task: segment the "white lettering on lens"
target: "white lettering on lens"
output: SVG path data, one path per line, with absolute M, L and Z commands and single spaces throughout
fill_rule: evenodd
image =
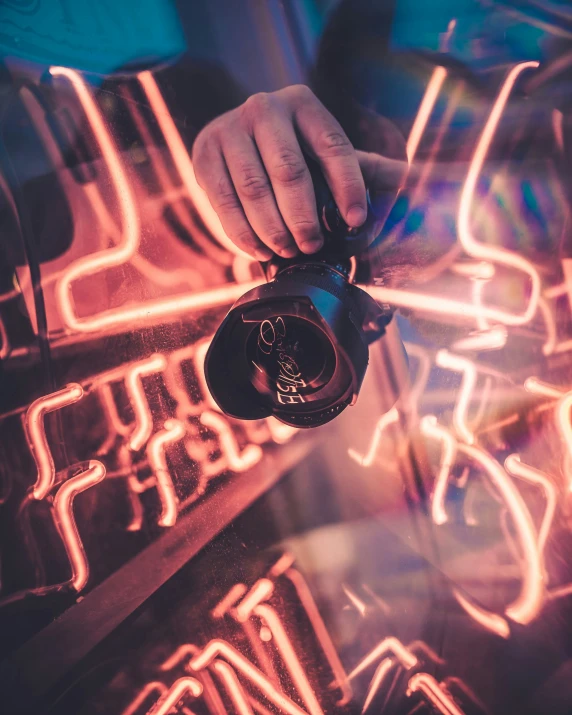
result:
M 286 326 L 284 320 L 281 316 L 274 318 L 274 323 L 267 319 L 261 322 L 259 329 L 258 342 L 258 349 L 266 355 L 270 355 L 276 346 L 278 352 L 280 372 L 276 380 L 278 402 L 282 404 L 291 404 L 305 402 L 304 397 L 298 393 L 298 388 L 308 386 L 301 378 L 301 372 L 295 360 L 286 352 L 282 338 L 286 338 Z M 253 361 L 253 365 L 262 372 L 261 368 Z

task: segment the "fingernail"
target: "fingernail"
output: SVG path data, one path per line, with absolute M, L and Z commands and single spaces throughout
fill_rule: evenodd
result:
M 350 208 L 347 214 L 347 222 L 349 226 L 354 227 L 358 227 L 362 225 L 365 221 L 367 217 L 367 213 L 361 206 L 355 206 Z
M 258 261 L 267 261 L 271 259 L 273 254 L 273 252 L 269 250 L 258 249 L 254 251 L 254 255 Z
M 315 253 L 322 247 L 323 241 L 319 239 L 309 240 L 301 243 L 300 247 L 303 252 L 307 254 Z
M 288 248 L 281 249 L 279 252 L 280 255 L 285 258 L 292 258 L 298 254 L 298 249 L 295 247 L 286 247 Z

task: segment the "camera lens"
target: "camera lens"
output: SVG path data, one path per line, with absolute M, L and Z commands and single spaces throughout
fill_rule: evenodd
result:
M 256 419 L 273 415 L 284 423 L 299 427 L 314 427 L 330 421 L 357 398 L 368 362 L 368 344 L 372 339 L 371 326 L 376 325 L 375 337 L 379 337 L 390 316 L 382 313 L 377 305 L 364 291 L 349 283 L 341 272 L 326 264 L 308 262 L 292 266 L 277 275 L 273 281 L 249 291 L 233 307 L 217 331 L 206 356 L 205 372 L 210 391 L 220 408 L 228 415 L 243 419 Z

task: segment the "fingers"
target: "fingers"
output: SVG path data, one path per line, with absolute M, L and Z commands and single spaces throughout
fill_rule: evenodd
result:
M 296 256 L 297 248 L 294 239 L 287 227 L 279 210 L 271 183 L 254 140 L 245 132 L 224 132 L 221 138 L 221 145 L 226 164 L 237 194 L 250 225 L 260 240 L 277 254 L 286 258 Z
M 360 227 L 367 218 L 367 204 L 365 184 L 355 150 L 338 122 L 308 89 L 308 95 L 296 104 L 294 111 L 295 123 L 309 151 L 320 164 L 337 206 L 346 223 L 352 227 Z
M 373 153 L 358 151 L 356 153 L 361 170 L 366 184 L 372 197 L 376 195 L 388 192 L 392 192 L 396 193 L 405 183 L 409 169 L 408 162 L 389 158 Z
M 259 107 L 258 120 L 253 126 L 254 138 L 272 186 L 277 205 L 287 227 L 301 251 L 305 253 L 312 253 L 320 249 L 323 244 L 322 230 L 319 222 L 312 179 L 293 126 L 291 116 L 271 104 L 263 108 Z
M 254 231 L 246 216 L 223 157 L 219 143 L 211 137 L 199 135 L 193 149 L 193 160 L 196 177 L 199 184 L 205 191 L 222 224 L 224 230 L 231 240 L 240 248 L 260 261 L 269 260 L 273 254 L 272 250 L 263 244 Z

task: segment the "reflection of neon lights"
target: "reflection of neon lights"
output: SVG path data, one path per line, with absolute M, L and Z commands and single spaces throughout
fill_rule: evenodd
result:
M 223 661 L 215 661 L 212 665 L 213 670 L 215 671 L 221 680 L 235 708 L 238 715 L 254 715 L 253 711 L 248 701 L 247 695 L 245 691 L 242 687 L 233 669 Z
M 485 609 L 464 596 L 459 590 L 454 588 L 453 594 L 463 609 L 478 623 L 488 630 L 507 640 L 510 635 L 510 629 L 506 620 L 501 616 Z
M 347 585 L 342 583 L 342 589 L 349 600 L 360 615 L 361 617 L 365 617 L 366 613 L 367 607 L 364 601 Z
M 368 653 L 348 675 L 349 679 L 353 679 L 361 673 L 377 660 L 388 655 L 394 655 L 406 669 L 410 669 L 416 666 L 418 662 L 418 658 L 395 637 L 387 637 Z
M 438 711 L 444 715 L 465 715 L 463 710 L 459 708 L 443 685 L 438 683 L 435 678 L 427 673 L 417 673 L 410 678 L 407 691 L 408 696 L 418 691 L 422 692 L 429 701 Z
M 160 670 L 165 671 L 171 670 L 177 666 L 190 655 L 195 655 L 201 651 L 197 646 L 190 644 L 183 644 L 165 661 L 160 665 Z
M 114 144 L 106 128 L 105 123 L 84 81 L 78 73 L 70 68 L 52 67 L 49 73 L 54 77 L 65 77 L 74 89 L 101 151 L 117 195 L 123 230 L 122 242 L 114 247 L 74 261 L 63 274 L 56 284 L 56 299 L 63 321 L 68 327 L 80 332 L 92 332 L 100 327 L 98 317 L 80 319 L 76 316 L 71 291 L 72 283 L 80 278 L 124 263 L 130 259 L 137 249 L 139 242 L 139 219 L 130 188 Z
M 140 450 L 149 438 L 152 431 L 152 415 L 143 388 L 141 377 L 164 371 L 168 363 L 163 355 L 156 354 L 126 370 L 125 383 L 135 416 L 135 427 L 129 442 L 129 448 L 134 451 Z
M 546 503 L 545 513 L 538 534 L 538 547 L 541 551 L 544 549 L 555 512 L 557 501 L 557 493 L 556 489 L 546 474 L 541 471 L 521 462 L 519 454 L 511 454 L 506 459 L 504 464 L 507 471 L 515 476 L 522 478 L 533 484 L 540 486 L 544 492 Z
M 148 443 L 147 450 L 147 456 L 157 481 L 157 488 L 162 504 L 162 510 L 157 524 L 167 527 L 173 526 L 177 518 L 177 499 L 174 487 L 166 461 L 165 449 L 183 438 L 185 434 L 185 425 L 180 421 L 173 419 L 167 419 L 164 424 L 164 429 L 152 436 Z
M 67 480 L 58 490 L 54 498 L 54 508 L 55 522 L 65 547 L 72 571 L 71 584 L 76 591 L 82 590 L 86 584 L 89 577 L 89 567 L 73 514 L 73 500 L 80 493 L 104 480 L 106 472 L 104 465 L 97 461 L 90 461 L 87 470 Z
M 548 384 L 541 381 L 535 377 L 530 377 L 525 380 L 524 386 L 526 390 L 532 393 L 559 400 L 556 407 L 555 415 L 558 428 L 562 436 L 568 452 L 568 463 L 566 467 L 566 472 L 569 473 L 572 469 L 570 462 L 572 458 L 572 422 L 571 418 L 572 402 L 572 391 L 567 392 L 565 389 Z M 570 482 L 569 489 L 572 490 L 572 479 L 569 474 Z
M 254 613 L 266 623 L 272 634 L 274 642 L 280 653 L 295 686 L 310 715 L 322 715 L 322 710 L 291 643 L 281 622 L 273 608 L 266 604 L 262 604 L 254 607 Z
M 435 524 L 441 525 L 447 522 L 448 518 L 445 508 L 445 502 L 447 487 L 451 469 L 457 453 L 456 442 L 453 436 L 448 433 L 441 431 L 437 426 L 437 419 L 433 416 L 425 416 L 421 421 L 421 432 L 427 436 L 432 436 L 442 441 L 443 445 L 440 469 L 436 479 L 431 506 L 433 520 Z
M 213 609 L 212 608 L 211 614 L 214 619 L 218 619 L 223 617 L 247 591 L 247 586 L 242 583 L 236 583 L 229 591 Z
M 0 351 L 0 359 L 3 359 L 7 357 L 10 351 L 10 345 L 6 329 L 3 321 L 0 315 L 0 344 L 1 342 Z
M 274 590 L 274 583 L 270 580 L 266 578 L 260 578 L 248 592 L 239 605 L 235 608 L 235 617 L 238 622 L 245 622 L 250 616 L 254 608 L 271 596 Z
M 147 715 L 168 715 L 184 696 L 190 695 L 195 698 L 199 698 L 203 691 L 202 685 L 195 679 L 191 677 L 184 677 L 177 680 L 160 698 Z
M 486 332 L 482 332 L 457 340 L 452 346 L 453 350 L 479 351 L 500 349 L 504 347 L 507 341 L 508 335 L 505 326 L 499 326 L 487 330 Z
M 393 658 L 389 657 L 383 659 L 377 668 L 371 681 L 367 691 L 362 710 L 364 714 L 371 704 L 376 694 L 382 686 L 385 679 L 389 673 L 397 664 Z
M 259 445 L 249 444 L 240 452 L 234 435 L 229 425 L 222 415 L 209 411 L 205 411 L 201 416 L 200 420 L 202 424 L 216 433 L 219 439 L 221 450 L 227 462 L 229 468 L 235 472 L 242 472 L 249 469 L 259 462 L 263 455 L 262 450 Z
M 498 309 L 488 308 L 488 312 L 496 322 L 511 324 L 524 324 L 532 319 L 537 309 L 538 298 L 540 293 L 540 279 L 537 271 L 531 262 L 516 254 L 503 248 L 482 244 L 473 237 L 470 226 L 470 211 L 480 174 L 489 148 L 508 99 L 518 77 L 526 69 L 539 67 L 539 62 L 521 62 L 512 68 L 508 74 L 495 101 L 482 133 L 477 144 L 461 194 L 458 216 L 458 233 L 460 242 L 466 253 L 474 257 L 502 264 L 517 269 L 527 274 L 531 281 L 531 291 L 527 308 L 520 316 Z
M 445 316 L 464 319 L 475 319 L 480 317 L 507 325 L 522 325 L 528 321 L 528 316 L 523 316 L 501 311 L 495 308 L 467 303 L 443 297 L 429 295 L 423 293 L 379 286 L 362 286 L 377 302 Z
M 426 89 L 413 124 L 407 141 L 406 150 L 408 160 L 411 164 L 415 155 L 424 131 L 444 81 L 447 75 L 447 71 L 442 67 L 436 67 L 433 72 Z
M 33 498 L 40 500 L 45 498 L 54 484 L 55 478 L 55 468 L 52 455 L 47 442 L 44 425 L 44 418 L 45 414 L 75 403 L 83 397 L 83 388 L 78 383 L 73 383 L 60 390 L 39 398 L 33 402 L 27 410 L 24 422 L 27 439 L 31 452 L 37 467 L 37 479 L 32 491 Z
M 262 281 L 253 281 L 247 284 L 230 284 L 198 293 L 187 293 L 169 298 L 145 302 L 140 305 L 130 308 L 120 308 L 103 311 L 96 316 L 76 322 L 73 326 L 76 330 L 80 330 L 88 332 L 103 331 L 120 326 L 135 324 L 143 324 L 166 318 L 173 319 L 178 315 L 194 311 L 198 311 L 227 305 L 233 303 L 247 291 L 259 285 Z
M 152 692 L 157 691 L 161 696 L 168 688 L 162 683 L 157 681 L 153 681 L 146 684 L 142 690 L 126 709 L 120 715 L 134 715 L 139 708 Z
M 238 651 L 225 641 L 219 639 L 215 639 L 210 641 L 200 654 L 191 660 L 189 665 L 192 670 L 198 671 L 209 666 L 216 658 L 220 657 L 225 659 L 257 688 L 275 705 L 289 715 L 308 715 L 290 699 L 282 694 L 269 680 Z
M 302 574 L 294 568 L 288 568 L 285 572 L 285 576 L 291 581 L 311 623 L 319 643 L 329 663 L 335 678 L 333 685 L 339 687 L 343 697 L 336 704 L 340 706 L 344 705 L 351 701 L 353 694 L 347 675 L 332 640 L 309 588 Z
M 474 440 L 474 435 L 467 424 L 467 417 L 471 396 L 477 380 L 477 371 L 473 362 L 465 358 L 453 355 L 445 350 L 439 350 L 436 356 L 436 364 L 440 367 L 463 373 L 462 383 L 456 401 L 453 413 L 453 423 L 458 435 L 469 444 L 473 444 Z
M 182 180 L 195 206 L 208 230 L 219 242 L 223 247 L 235 254 L 247 256 L 246 252 L 241 251 L 227 236 L 216 213 L 212 207 L 206 194 L 197 183 L 192 163 L 187 150 L 176 127 L 153 75 L 148 71 L 143 71 L 138 76 L 139 81 L 145 93 L 163 134 L 168 148 Z
M 348 455 L 355 461 L 363 466 L 368 467 L 372 465 L 381 439 L 388 426 L 395 423 L 399 420 L 399 411 L 394 407 L 379 418 L 369 450 L 365 455 L 361 455 L 353 449 L 348 449 Z
M 485 471 L 507 507 L 512 517 L 521 547 L 524 566 L 521 590 L 518 596 L 506 609 L 507 616 L 520 623 L 527 624 L 537 616 L 543 603 L 544 591 L 544 562 L 542 553 L 538 548 L 536 531 L 529 511 L 520 493 L 499 463 L 489 454 L 481 449 L 458 442 L 457 449 L 481 466 Z M 450 438 L 450 432 L 436 422 L 435 416 L 429 416 L 423 419 L 424 432 L 444 442 Z

